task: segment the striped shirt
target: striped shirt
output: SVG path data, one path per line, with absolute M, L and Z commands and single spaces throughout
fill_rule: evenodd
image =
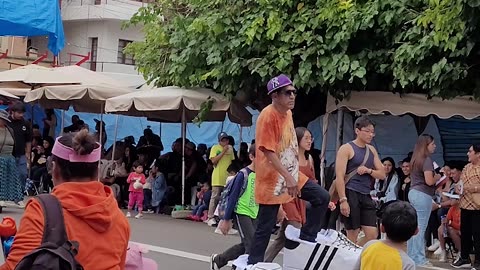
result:
M 461 180 L 462 180 L 464 186 L 467 185 L 480 185 L 480 166 L 476 166 L 470 163 L 465 166 L 462 172 Z M 472 210 L 480 210 L 480 206 L 478 203 L 480 200 L 479 198 L 476 199 L 477 203 L 476 204 L 474 200 L 474 196 L 480 196 L 480 193 L 472 193 L 464 191 L 460 198 L 459 206 L 461 209 Z

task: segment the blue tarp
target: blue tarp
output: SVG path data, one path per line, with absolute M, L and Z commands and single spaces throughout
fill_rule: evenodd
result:
M 59 4 L 59 0 L 0 0 L 0 36 L 41 36 L 48 35 L 49 39 L 48 48 L 54 55 L 58 55 L 60 51 L 64 48 L 64 33 Z
M 165 152 L 169 152 L 173 141 L 181 136 L 181 123 L 162 123 L 149 121 L 145 118 L 126 116 L 119 115 L 117 141 L 131 135 L 135 137 L 136 143 L 143 134 L 143 130 L 149 125 L 155 134 L 159 134 L 161 129 L 161 138 L 165 148 Z M 223 130 L 236 139 L 236 149 L 239 149 L 240 137 L 240 126 L 230 121 L 228 118 L 223 122 L 203 122 L 200 127 L 194 124 L 187 124 L 187 138 L 196 144 L 205 143 L 209 147 L 217 143 L 217 136 Z M 82 113 L 78 113 L 71 109 L 65 112 L 65 126 L 71 125 L 71 116 L 77 114 L 89 127 L 90 132 L 94 133 L 95 123 L 94 119 L 100 119 L 100 114 Z M 117 115 L 107 114 L 103 116 L 103 120 L 106 124 L 107 141 L 106 148 L 110 147 L 113 144 L 116 119 Z M 242 141 L 250 143 L 255 135 L 255 125 L 259 112 L 250 108 L 247 108 L 253 116 L 252 121 L 253 123 L 251 127 L 242 127 Z M 34 122 L 39 125 L 41 130 L 43 129 L 43 119 L 46 117 L 43 110 L 39 105 L 33 106 L 34 118 Z M 56 134 L 60 134 L 61 126 L 61 110 L 55 110 L 56 116 L 58 120 Z M 31 106 L 27 104 L 25 119 L 31 119 Z

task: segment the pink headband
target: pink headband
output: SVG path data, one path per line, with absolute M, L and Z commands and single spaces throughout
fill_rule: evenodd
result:
M 58 157 L 71 162 L 78 163 L 91 163 L 99 161 L 101 156 L 101 144 L 97 143 L 99 147 L 95 148 L 90 154 L 86 155 L 80 155 L 76 154 L 73 148 L 69 147 L 66 146 L 59 142 L 60 137 L 59 136 L 56 140 L 54 145 L 52 149 L 52 154 Z

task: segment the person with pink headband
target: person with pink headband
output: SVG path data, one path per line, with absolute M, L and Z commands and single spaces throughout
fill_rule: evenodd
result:
M 62 207 L 68 239 L 79 243 L 78 253 L 74 258 L 86 269 L 104 270 L 111 269 L 125 269 L 130 228 L 127 220 L 118 206 L 111 189 L 98 181 L 98 164 L 101 153 L 101 147 L 85 129 L 77 133 L 70 133 L 58 138 L 55 143 L 52 150 L 52 174 L 54 186 L 52 193 L 58 200 Z M 31 199 L 27 204 L 20 228 L 16 235 L 10 252 L 4 264 L 0 266 L 0 270 L 13 270 L 25 255 L 38 248 L 41 244 L 45 226 L 44 213 L 40 202 L 36 199 Z

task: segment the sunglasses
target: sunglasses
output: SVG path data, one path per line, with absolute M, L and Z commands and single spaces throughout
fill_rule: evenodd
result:
M 295 96 L 297 96 L 297 90 L 287 90 L 285 91 L 281 91 L 280 93 L 284 95 L 289 97 L 293 94 Z

